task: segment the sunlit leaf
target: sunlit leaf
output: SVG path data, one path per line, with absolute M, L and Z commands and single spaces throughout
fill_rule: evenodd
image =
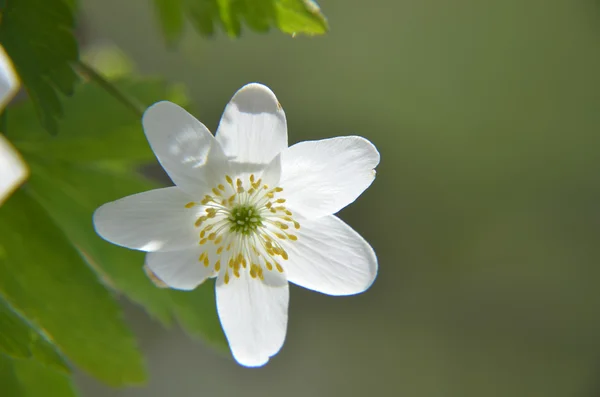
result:
M 56 121 L 62 114 L 62 108 L 59 97 L 59 92 L 68 95 L 72 93 L 78 78 L 70 64 L 78 59 L 78 46 L 73 34 L 74 19 L 72 8 L 66 0 L 14 0 L 7 1 L 2 11 L 0 26 L 0 42 L 10 57 L 35 107 L 42 125 L 49 131 L 55 134 L 58 130 Z
M 214 283 L 209 281 L 192 292 L 172 291 L 157 288 L 148 278 L 142 269 L 144 262 L 144 254 L 107 243 L 95 234 L 91 223 L 93 211 L 103 203 L 129 195 L 156 188 L 155 184 L 129 173 L 104 170 L 88 166 L 71 166 L 60 164 L 40 166 L 30 162 L 32 170 L 29 187 L 35 196 L 72 241 L 85 255 L 86 259 L 95 266 L 108 285 L 122 292 L 131 300 L 142 305 L 152 316 L 169 325 L 173 316 L 190 335 L 202 338 L 218 348 L 228 349 L 217 315 L 214 294 Z
M 69 111 L 60 124 L 62 133 L 57 136 L 50 136 L 31 122 L 32 108 L 26 104 L 15 106 L 8 114 L 9 136 L 28 162 L 31 172 L 27 187 L 30 194 L 37 200 L 106 285 L 144 307 L 150 315 L 168 326 L 175 317 L 191 335 L 197 336 L 220 348 L 227 347 L 218 319 L 214 299 L 214 286 L 211 282 L 191 293 L 171 291 L 157 288 L 143 272 L 144 254 L 113 245 L 103 240 L 95 233 L 92 223 L 93 212 L 101 205 L 128 195 L 159 187 L 133 171 L 127 164 L 138 164 L 156 161 L 144 135 L 139 117 L 125 108 L 104 91 L 92 84 L 82 84 L 71 99 L 64 102 Z M 119 89 L 141 103 L 149 104 L 162 99 L 169 99 L 183 105 L 187 100 L 180 90 L 153 80 L 135 81 L 124 79 L 115 83 Z
M 98 281 L 97 277 L 88 267 L 63 233 L 48 216 L 45 210 L 22 190 L 18 190 L 0 209 L 0 244 L 4 253 L 0 261 L 0 291 L 10 305 L 32 321 L 37 328 L 43 329 L 68 357 L 81 368 L 112 385 L 139 383 L 145 379 L 145 373 L 141 359 L 132 336 L 122 319 L 121 313 L 116 303 L 109 293 Z
M 17 358 L 34 358 L 43 364 L 48 365 L 65 372 L 69 372 L 69 368 L 62 357 L 56 350 L 56 348 L 27 321 L 12 308 L 0 297 L 0 351 L 10 356 Z
M 165 324 L 171 324 L 170 299 L 167 293 L 156 288 L 141 270 L 145 259 L 143 253 L 118 247 L 103 240 L 95 233 L 92 223 L 92 215 L 95 209 L 106 202 L 145 190 L 149 189 L 152 185 L 138 177 L 124 172 L 120 174 L 108 172 L 92 167 L 78 167 L 61 164 L 47 164 L 43 166 L 30 161 L 32 170 L 29 187 L 36 198 L 79 250 L 110 287 L 123 292 L 133 301 L 140 304 L 153 316 Z
M 328 29 L 327 21 L 316 2 L 308 0 L 167 0 L 154 0 L 156 9 L 165 37 L 169 43 L 175 41 L 181 36 L 184 26 L 184 19 L 182 15 L 186 15 L 199 33 L 206 36 L 214 35 L 219 25 L 230 37 L 239 37 L 242 31 L 242 25 L 246 25 L 252 30 L 258 32 L 265 32 L 274 27 L 285 33 L 292 34 L 316 35 L 325 33 Z
M 124 106 L 113 97 L 95 84 L 90 83 L 80 85 L 73 96 L 64 100 L 63 104 L 67 115 L 59 124 L 61 133 L 56 136 L 50 136 L 37 126 L 31 117 L 32 111 L 30 103 L 11 108 L 7 119 L 7 136 L 24 156 L 35 156 L 72 162 L 90 162 L 112 160 L 118 160 L 133 163 L 154 161 L 155 157 L 148 144 L 142 129 L 140 117 Z M 157 80 L 145 79 L 140 81 L 126 80 L 112 82 L 116 87 L 136 101 L 146 106 L 160 100 L 171 100 L 185 105 L 185 96 L 179 86 L 170 86 Z
M 77 395 L 69 377 L 65 374 L 44 366 L 34 360 L 22 359 L 12 359 L 0 354 L 0 389 L 2 396 L 11 397 L 74 397 Z

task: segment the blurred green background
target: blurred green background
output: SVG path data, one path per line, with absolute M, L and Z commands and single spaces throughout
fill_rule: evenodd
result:
M 114 43 L 133 59 L 142 72 L 185 83 L 194 101 L 194 114 L 214 131 L 228 98 L 243 84 L 258 80 L 274 89 L 288 116 L 290 142 L 353 134 L 368 137 L 379 149 L 383 158 L 374 185 L 340 215 L 374 245 L 381 270 L 373 287 L 361 296 L 334 298 L 292 287 L 288 337 L 282 351 L 263 369 L 244 369 L 225 356 L 175 330 L 164 330 L 131 305 L 126 311 L 149 361 L 150 384 L 140 389 L 111 390 L 82 375 L 79 380 L 84 396 L 364 396 L 459 397 L 482 396 L 600 396 L 600 155 L 600 2 L 593 0 L 372 0 L 322 0 L 320 4 L 330 23 L 331 32 L 319 38 L 291 38 L 275 31 L 265 36 L 246 31 L 240 40 L 230 40 L 223 34 L 209 41 L 190 31 L 176 49 L 165 45 L 150 2 L 146 0 L 83 0 L 81 31 L 86 44 Z

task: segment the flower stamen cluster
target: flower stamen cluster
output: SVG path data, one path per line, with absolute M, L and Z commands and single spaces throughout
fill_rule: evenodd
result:
M 199 206 L 203 209 L 194 224 L 199 230 L 199 245 L 214 245 L 201 252 L 198 260 L 206 267 L 212 266 L 216 273 L 220 273 L 222 264 L 227 264 L 223 280 L 228 284 L 233 276 L 239 279 L 241 270 L 247 270 L 252 278 L 263 280 L 265 272 L 276 271 L 283 273 L 284 269 L 279 260 L 288 260 L 289 255 L 279 242 L 281 240 L 297 241 L 298 237 L 291 230 L 300 230 L 300 223 L 293 218 L 293 213 L 284 206 L 286 199 L 280 196 L 284 189 L 280 187 L 271 188 L 251 174 L 245 183 L 239 178 L 234 179 L 225 174 L 224 181 L 211 189 L 212 194 L 208 194 L 199 202 L 189 202 L 184 206 L 190 210 Z M 213 250 L 216 254 L 211 264 L 210 254 Z

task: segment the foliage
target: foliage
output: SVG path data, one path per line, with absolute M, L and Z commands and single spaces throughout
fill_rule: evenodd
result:
M 184 13 L 198 32 L 206 37 L 214 35 L 219 25 L 230 37 L 237 37 L 241 35 L 243 22 L 251 29 L 257 32 L 267 32 L 271 27 L 275 27 L 285 33 L 292 34 L 318 35 L 325 33 L 328 29 L 327 21 L 316 3 L 311 0 L 154 0 L 156 10 L 167 42 L 176 42 L 180 37 L 184 28 Z
M 75 365 L 108 384 L 118 386 L 141 383 L 146 379 L 145 367 L 134 337 L 124 321 L 117 299 L 122 296 L 144 308 L 151 317 L 166 326 L 177 323 L 189 333 L 222 350 L 228 348 L 215 312 L 214 283 L 208 281 L 191 293 L 157 288 L 143 271 L 144 254 L 110 245 L 97 236 L 92 227 L 92 214 L 100 204 L 158 186 L 140 173 L 144 166 L 155 161 L 142 130 L 140 120 L 141 110 L 157 100 L 170 100 L 185 106 L 188 100 L 181 88 L 161 81 L 128 75 L 115 80 L 106 80 L 93 68 L 79 60 L 79 50 L 73 31 L 76 22 L 74 2 L 69 0 L 6 0 L 0 2 L 0 42 L 11 59 L 27 94 L 5 109 L 1 131 L 22 155 L 30 170 L 29 180 L 0 207 L 0 388 L 2 395 L 35 397 L 49 395 L 72 396 L 76 394 L 70 379 L 71 367 Z M 275 27 L 286 33 L 322 34 L 327 30 L 327 22 L 315 3 L 298 0 L 225 1 L 221 0 L 154 0 L 167 41 L 173 42 L 180 37 L 186 20 L 190 20 L 202 34 L 213 35 L 219 24 L 229 36 L 240 37 L 242 21 L 252 30 L 263 32 Z
M 74 24 L 73 10 L 65 0 L 7 0 L 2 10 L 2 22 L 0 26 L 0 42 L 10 57 L 28 93 L 43 126 L 53 134 L 58 133 L 56 121 L 63 114 L 58 92 L 69 96 L 73 91 L 78 78 L 70 64 L 78 59 L 78 47 L 72 31 Z

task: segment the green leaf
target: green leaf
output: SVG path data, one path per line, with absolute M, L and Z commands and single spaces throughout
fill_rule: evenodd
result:
M 282 32 L 294 35 L 301 33 L 310 35 L 323 34 L 328 30 L 327 20 L 321 12 L 319 6 L 313 0 L 280 0 L 275 2 L 276 13 L 277 17 L 277 25 Z
M 63 164 L 47 164 L 43 167 L 30 160 L 32 173 L 28 185 L 34 195 L 77 247 L 84 253 L 84 257 L 98 270 L 107 284 L 122 292 L 131 300 L 141 305 L 155 318 L 166 324 L 170 324 L 173 315 L 188 333 L 201 338 L 218 348 L 226 350 L 228 346 L 224 336 L 217 316 L 213 282 L 209 281 L 191 292 L 171 291 L 157 288 L 146 276 L 142 269 L 144 261 L 144 253 L 119 247 L 106 242 L 96 235 L 91 224 L 93 211 L 102 204 L 132 194 L 156 188 L 156 185 L 137 176 L 124 171 L 109 171 L 91 166 L 71 166 Z
M 14 194 L 0 209 L 0 242 L 4 254 L 0 261 L 0 292 L 13 307 L 29 319 L 36 327 L 45 331 L 56 345 L 75 363 L 100 379 L 112 385 L 139 383 L 146 379 L 142 362 L 131 333 L 125 325 L 120 311 L 114 299 L 101 284 L 60 230 L 48 216 L 42 207 L 21 189 Z
M 154 161 L 155 157 L 150 148 L 144 135 L 139 116 L 124 106 L 104 90 L 95 84 L 88 83 L 79 85 L 73 96 L 62 101 L 67 115 L 59 124 L 61 133 L 56 136 L 48 136 L 32 119 L 32 109 L 29 103 L 12 107 L 8 113 L 7 128 L 7 136 L 20 152 L 25 156 L 35 156 L 46 159 L 53 159 L 74 162 L 91 162 L 113 160 L 125 161 L 131 163 L 138 163 Z M 170 86 L 158 80 L 147 79 L 143 80 L 128 79 L 111 82 L 119 89 L 134 100 L 147 106 L 159 100 L 169 100 L 183 104 L 187 101 L 180 86 Z
M 66 116 L 60 123 L 61 135 L 51 137 L 31 121 L 32 107 L 26 103 L 15 106 L 8 113 L 9 137 L 28 162 L 31 172 L 27 185 L 28 192 L 37 201 L 106 285 L 144 307 L 152 317 L 167 325 L 176 318 L 189 334 L 203 338 L 216 347 L 228 349 L 217 315 L 214 299 L 214 284 L 210 282 L 191 293 L 171 291 L 158 288 L 149 280 L 143 270 L 144 254 L 113 245 L 101 239 L 93 230 L 92 213 L 102 204 L 136 193 L 159 187 L 130 170 L 128 165 L 145 163 L 156 160 L 145 138 L 139 118 L 94 84 L 81 84 L 72 98 L 65 100 Z M 155 80 L 142 80 L 123 79 L 113 83 L 123 92 L 142 103 L 149 104 L 166 98 L 184 105 L 187 101 L 179 87 L 172 88 Z
M 22 359 L 12 359 L 0 354 L 0 390 L 3 396 L 12 397 L 74 397 L 77 395 L 68 376 L 65 374 L 44 366 L 32 360 Z
M 7 302 L 0 298 L 0 351 L 10 356 L 17 358 L 28 358 L 35 357 L 39 362 L 65 372 L 70 372 L 69 368 L 61 355 L 51 343 L 38 331 L 33 328 L 31 324 L 9 306 Z
M 68 95 L 72 93 L 78 78 L 70 64 L 78 59 L 78 48 L 73 32 L 74 21 L 73 10 L 65 0 L 14 0 L 8 1 L 2 12 L 0 27 L 0 42 L 12 60 L 13 64 L 35 107 L 41 123 L 47 130 L 54 134 L 58 132 L 57 119 L 63 114 L 58 92 Z
M 285 33 L 294 35 L 298 34 L 315 35 L 324 34 L 328 29 L 327 21 L 316 2 L 309 0 L 165 0 L 154 0 L 156 10 L 165 37 L 169 43 L 176 41 L 182 34 L 184 25 L 183 14 L 186 14 L 198 32 L 206 36 L 212 36 L 216 30 L 216 26 L 220 25 L 227 34 L 232 37 L 240 37 L 243 22 L 252 30 L 258 32 L 267 32 L 271 27 L 275 27 Z
M 5 353 L 13 357 L 26 358 L 31 356 L 30 348 L 31 340 L 31 329 L 7 306 L 3 300 L 0 300 L 0 350 Z
M 153 185 L 136 176 L 124 172 L 117 174 L 89 166 L 76 167 L 63 164 L 49 164 L 41 165 L 34 162 L 30 162 L 32 172 L 29 184 L 32 193 L 47 211 L 85 258 L 101 276 L 106 284 L 119 291 L 123 292 L 133 301 L 141 305 L 155 318 L 166 324 L 171 324 L 171 300 L 166 292 L 156 288 L 143 272 L 144 254 L 140 252 L 126 249 L 110 244 L 96 235 L 92 223 L 92 215 L 96 208 L 109 201 L 152 188 Z
M 165 38 L 169 44 L 176 42 L 182 34 L 184 25 L 183 12 L 183 5 L 182 0 L 155 0 L 155 5 L 158 16 Z

